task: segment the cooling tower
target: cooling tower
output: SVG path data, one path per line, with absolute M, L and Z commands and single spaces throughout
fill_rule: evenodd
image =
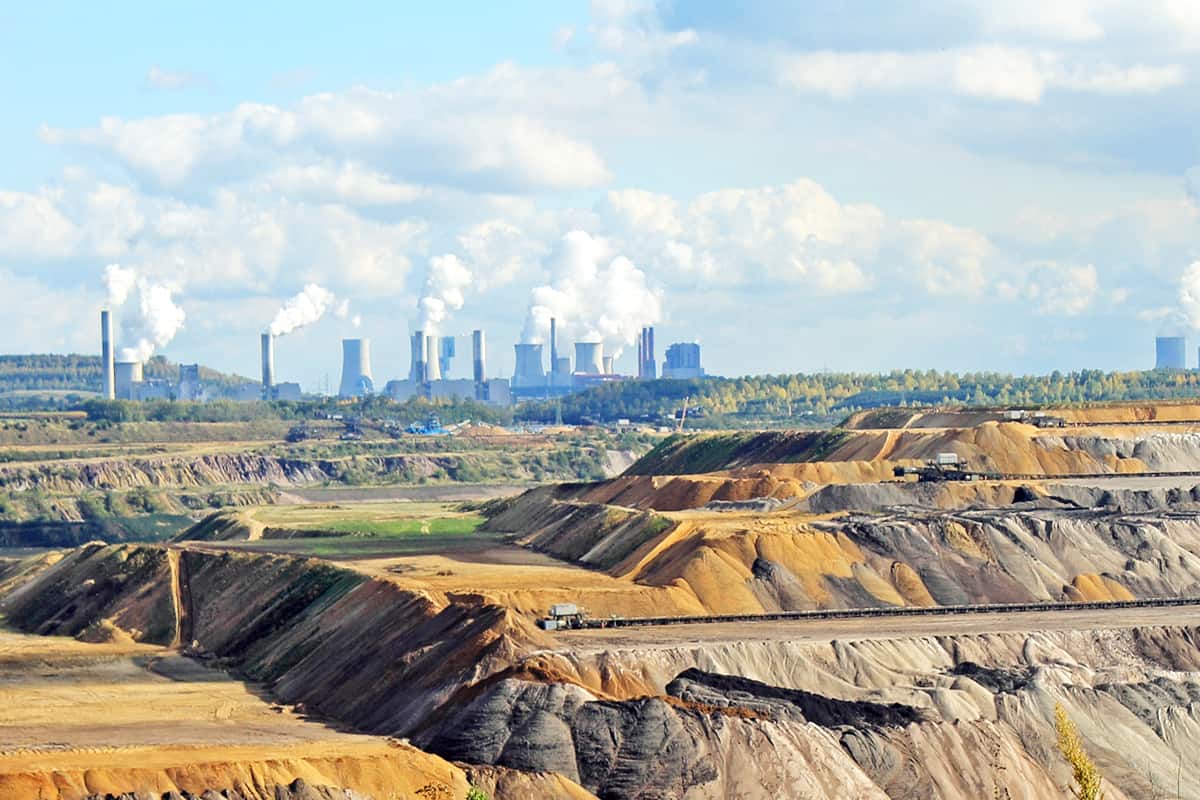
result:
M 604 374 L 609 375 L 615 374 L 614 357 L 605 355 L 603 359 Z
M 439 381 L 442 379 L 442 373 L 438 355 L 438 345 L 439 339 L 435 336 L 426 336 L 424 349 L 426 378 L 428 382 Z
M 1156 338 L 1156 369 L 1186 369 L 1186 338 L 1179 336 L 1161 336 Z
M 274 345 L 274 337 L 269 333 L 262 333 L 261 338 L 261 373 L 264 398 L 269 399 L 275 382 Z
M 542 344 L 516 344 L 515 349 L 516 360 L 512 386 L 519 387 L 544 386 L 545 382 L 545 374 L 542 363 Z
M 472 332 L 473 368 L 473 378 L 476 383 L 483 383 L 486 379 L 486 365 L 485 361 L 486 357 L 486 347 L 485 334 L 483 330 L 479 329 Z
M 373 393 L 373 383 L 370 366 L 369 339 L 343 339 L 343 367 L 339 395 L 343 398 L 365 397 Z
M 575 347 L 575 373 L 594 375 L 604 374 L 603 359 L 603 343 L 596 343 L 576 342 Z
M 103 392 L 104 398 L 108 400 L 115 399 L 115 378 L 114 355 L 112 337 L 112 322 L 110 312 L 106 310 L 101 310 L 102 346 Z
M 134 400 L 134 385 L 143 382 L 143 366 L 141 362 L 135 361 L 123 361 L 114 363 L 114 394 L 117 399 Z

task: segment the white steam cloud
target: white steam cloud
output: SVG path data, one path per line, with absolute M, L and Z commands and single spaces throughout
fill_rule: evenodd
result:
M 110 307 L 115 310 L 123 308 L 133 301 L 132 309 L 122 312 L 122 340 L 135 343 L 121 347 L 120 360 L 146 362 L 158 348 L 165 347 L 184 325 L 186 314 L 173 300 L 173 289 L 167 285 L 158 283 L 138 274 L 136 270 L 111 263 L 106 267 L 104 277 Z
M 122 267 L 118 264 L 110 264 L 105 267 L 104 281 L 107 291 L 109 307 L 116 308 L 122 306 L 126 301 L 137 282 L 137 274 L 135 270 Z
M 1186 268 L 1181 278 L 1179 293 L 1179 300 L 1182 312 L 1188 323 L 1194 329 L 1200 329 L 1200 261 L 1195 261 Z
M 450 313 L 461 309 L 465 302 L 464 289 L 472 283 L 473 275 L 469 268 L 456 256 L 451 253 L 431 258 L 429 270 L 423 291 L 418 303 L 419 316 L 417 325 L 419 330 L 424 330 L 427 334 L 438 329 L 439 325 L 449 317 Z
M 551 317 L 556 318 L 561 342 L 604 342 L 606 356 L 619 357 L 624 347 L 635 344 L 642 327 L 660 321 L 662 316 L 661 292 L 649 286 L 646 274 L 623 255 L 610 259 L 609 245 L 602 239 L 577 230 L 565 235 L 550 259 L 550 283 L 534 288 L 522 338 L 526 342 L 547 341 Z
M 332 292 L 316 284 L 310 283 L 305 286 L 302 291 L 287 301 L 278 311 L 267 329 L 272 336 L 283 336 L 317 321 L 334 306 L 335 297 Z M 334 310 L 336 315 L 343 317 L 347 314 L 349 309 L 348 302 L 344 302 Z

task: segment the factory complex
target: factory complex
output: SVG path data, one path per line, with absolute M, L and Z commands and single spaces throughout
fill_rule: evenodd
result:
M 549 366 L 545 361 L 545 345 L 540 342 L 524 342 L 514 345 L 515 364 L 512 379 L 486 377 L 487 355 L 485 330 L 474 330 L 471 335 L 472 369 L 470 378 L 449 378 L 457 350 L 457 338 L 418 329 L 410 335 L 411 357 L 407 378 L 389 380 L 378 390 L 371 367 L 369 338 L 342 339 L 342 372 L 337 396 L 346 400 L 381 394 L 401 402 L 414 398 L 439 399 L 469 399 L 503 407 L 524 400 L 552 399 L 605 383 L 628 380 L 655 380 L 660 374 L 655 357 L 654 327 L 643 327 L 637 341 L 637 375 L 620 375 L 614 368 L 615 355 L 605 353 L 602 341 L 574 341 L 572 354 L 560 354 L 557 319 L 550 319 Z M 181 365 L 178 381 L 144 378 L 142 362 L 125 355 L 117 361 L 110 311 L 101 311 L 103 378 L 104 398 L 137 401 L 164 399 L 201 402 L 220 398 L 242 401 L 303 399 L 300 384 L 276 380 L 275 337 L 267 331 L 260 336 L 261 382 L 219 388 L 209 386 L 201 379 L 199 365 Z M 660 375 L 666 380 L 704 377 L 698 343 L 674 343 L 667 348 Z

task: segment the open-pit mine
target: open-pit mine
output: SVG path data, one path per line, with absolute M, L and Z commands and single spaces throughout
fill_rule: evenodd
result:
M 1200 405 L 1148 405 L 1049 410 L 1039 416 L 972 410 L 863 412 L 832 431 L 692 434 L 667 437 L 620 475 L 600 482 L 549 484 L 465 503 L 361 494 L 317 501 L 304 496 L 305 474 L 288 474 L 287 493 L 213 512 L 164 543 L 91 542 L 72 548 L 14 552 L 0 563 L 0 798 L 475 798 L 1070 798 L 1073 770 L 1056 743 L 1055 712 L 1072 720 L 1111 800 L 1200 796 Z

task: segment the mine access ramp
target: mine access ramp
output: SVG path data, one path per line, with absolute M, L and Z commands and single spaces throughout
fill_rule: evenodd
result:
M 853 609 L 835 609 L 755 614 L 663 617 L 624 617 L 590 618 L 580 612 L 569 616 L 570 624 L 556 624 L 560 618 L 548 617 L 538 621 L 539 626 L 549 630 L 590 629 L 625 627 L 782 621 L 795 622 L 799 621 L 897 617 L 915 617 L 1104 610 L 1122 610 L 1161 607 L 1200 607 L 1200 597 L 1167 597 L 1128 601 L 1041 602 L 920 607 L 898 607 L 894 606 Z M 573 607 L 573 604 L 558 604 Z

